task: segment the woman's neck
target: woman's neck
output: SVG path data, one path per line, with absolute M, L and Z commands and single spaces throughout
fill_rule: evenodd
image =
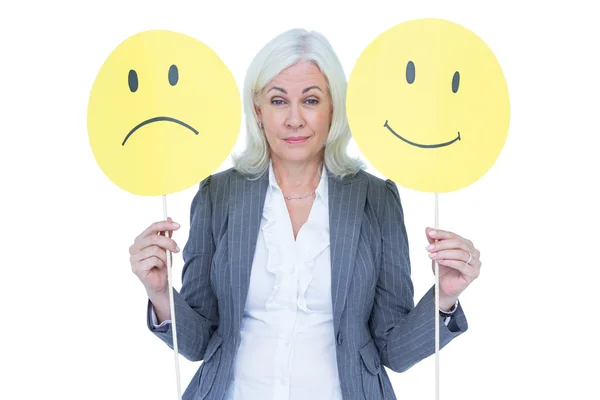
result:
M 291 162 L 278 159 L 272 159 L 273 171 L 279 186 L 285 195 L 302 195 L 315 190 L 319 184 L 323 163 L 319 160 L 308 160 L 304 162 Z

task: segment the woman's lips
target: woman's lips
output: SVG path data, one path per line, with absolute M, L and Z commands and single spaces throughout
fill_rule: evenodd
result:
M 284 139 L 287 143 L 292 144 L 298 144 L 303 143 L 310 138 L 306 136 L 298 136 L 296 137 L 291 137 Z

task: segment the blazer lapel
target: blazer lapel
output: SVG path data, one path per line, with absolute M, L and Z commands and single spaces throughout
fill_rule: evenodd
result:
M 234 326 L 236 332 L 240 331 L 242 316 L 247 297 L 252 264 L 256 247 L 267 188 L 269 183 L 268 172 L 256 180 L 250 180 L 235 171 L 230 182 L 229 205 L 228 236 L 228 247 L 233 304 Z
M 334 328 L 337 333 L 355 265 L 355 260 L 363 215 L 367 189 L 367 181 L 361 178 L 360 173 L 351 177 L 340 180 L 330 175 L 329 180 L 330 251 L 332 278 L 331 284 L 334 320 Z

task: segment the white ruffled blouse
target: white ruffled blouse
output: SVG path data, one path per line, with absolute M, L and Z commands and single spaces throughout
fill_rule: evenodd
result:
M 337 366 L 332 313 L 327 172 L 323 169 L 309 217 L 294 240 L 292 226 L 283 195 L 269 165 L 269 182 L 256 249 L 251 272 L 249 291 L 241 327 L 242 338 L 232 370 L 231 382 L 225 399 L 230 400 L 262 399 L 267 400 L 335 400 L 342 399 Z

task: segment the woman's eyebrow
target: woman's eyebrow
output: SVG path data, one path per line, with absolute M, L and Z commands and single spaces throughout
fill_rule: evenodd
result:
M 321 88 L 319 86 L 315 85 L 311 86 L 310 86 L 306 88 L 302 91 L 303 94 L 307 92 L 312 89 L 317 89 L 322 92 Z
M 277 90 L 285 94 L 287 94 L 287 91 L 282 88 L 275 86 L 271 87 L 267 92 L 267 93 L 271 91 L 272 90 Z

